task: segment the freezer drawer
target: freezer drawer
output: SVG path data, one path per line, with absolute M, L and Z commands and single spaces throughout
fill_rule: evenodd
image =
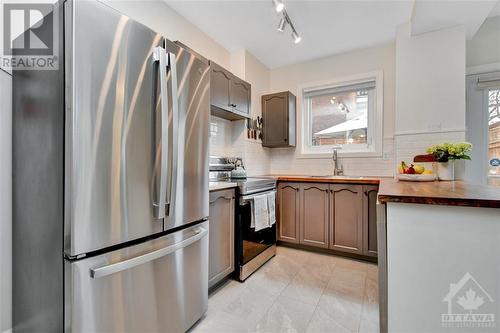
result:
M 98 256 L 73 262 L 65 261 L 65 275 L 66 283 L 65 292 L 66 304 L 65 323 L 67 331 L 82 332 L 184 332 L 196 322 L 206 312 L 208 299 L 208 221 L 186 229 L 139 245 Z

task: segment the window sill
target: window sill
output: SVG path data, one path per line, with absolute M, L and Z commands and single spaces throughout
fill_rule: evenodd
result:
M 338 150 L 338 157 L 343 158 L 354 158 L 377 157 L 382 157 L 382 153 L 374 150 L 370 150 L 356 151 L 350 150 L 352 151 L 346 151 Z M 319 152 L 311 151 L 301 152 L 296 155 L 296 158 L 301 159 L 331 159 L 333 154 L 332 150 L 328 151 L 323 151 Z

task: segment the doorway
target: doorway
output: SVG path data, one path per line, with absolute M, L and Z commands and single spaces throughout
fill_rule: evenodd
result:
M 466 180 L 477 183 L 495 186 L 500 186 L 500 72 L 467 75 L 467 107 L 466 112 L 467 140 L 472 143 L 474 147 L 471 156 L 472 162 L 467 164 L 466 173 Z

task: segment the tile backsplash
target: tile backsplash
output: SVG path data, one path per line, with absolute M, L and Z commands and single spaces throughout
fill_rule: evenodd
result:
M 260 140 L 247 139 L 246 134 L 246 125 L 244 120 L 236 121 L 231 121 L 214 116 L 210 116 L 210 155 L 221 156 L 239 157 L 243 158 L 246 170 L 249 176 L 262 175 L 270 173 L 270 149 L 262 147 Z
M 332 158 L 298 158 L 295 154 L 296 148 L 285 148 L 281 149 L 274 149 L 271 156 L 271 174 L 294 174 L 298 175 L 302 174 L 315 175 L 329 175 L 333 174 L 333 163 Z M 340 158 L 344 169 L 344 174 L 355 176 L 368 176 L 391 177 L 394 175 L 394 168 L 393 151 L 394 145 L 392 139 L 385 139 L 383 147 L 383 157 L 344 158 Z
M 210 116 L 210 155 L 242 157 L 249 176 L 272 174 L 291 174 L 329 175 L 333 173 L 333 162 L 331 158 L 314 159 L 298 158 L 295 154 L 297 148 L 277 148 L 271 149 L 262 147 L 260 140 L 254 140 L 246 138 L 246 130 L 245 121 L 231 121 L 212 116 Z M 395 175 L 396 165 L 403 160 L 410 162 L 416 154 L 425 154 L 426 148 L 432 145 L 446 141 L 455 142 L 464 140 L 465 132 L 444 132 L 440 133 L 425 133 L 406 135 L 395 135 L 394 139 L 390 138 L 383 139 L 383 157 L 349 158 L 341 158 L 345 175 L 360 176 L 368 176 L 391 177 Z

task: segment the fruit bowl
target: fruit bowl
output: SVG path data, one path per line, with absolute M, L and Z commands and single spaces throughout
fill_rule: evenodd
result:
M 403 181 L 433 181 L 436 179 L 436 175 L 434 171 L 430 169 L 426 169 L 424 165 L 420 164 L 412 164 L 408 165 L 404 160 L 398 165 L 398 170 L 397 179 Z
M 436 180 L 436 176 L 433 172 L 433 174 L 403 174 L 399 173 L 398 175 L 397 173 L 397 179 L 401 181 L 405 181 L 424 182 L 428 182 Z

